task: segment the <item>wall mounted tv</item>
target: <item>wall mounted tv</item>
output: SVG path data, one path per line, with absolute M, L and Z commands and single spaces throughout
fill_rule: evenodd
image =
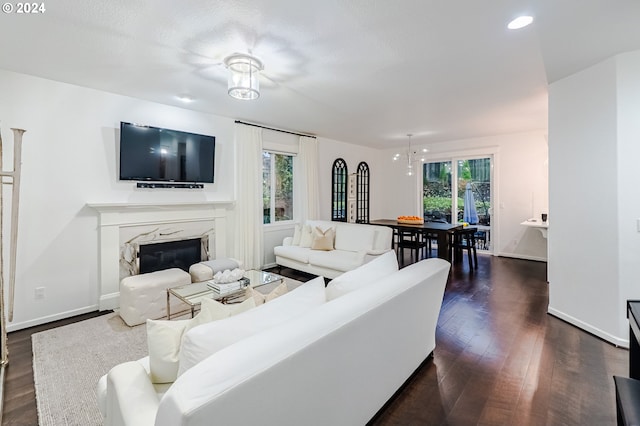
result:
M 174 130 L 138 125 L 121 121 L 120 132 L 120 180 L 175 182 L 189 182 L 214 183 L 215 144 L 215 137 Z

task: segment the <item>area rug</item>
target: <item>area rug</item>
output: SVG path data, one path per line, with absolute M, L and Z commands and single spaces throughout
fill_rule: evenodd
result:
M 139 359 L 147 355 L 146 328 L 145 324 L 134 327 L 127 326 L 116 312 L 32 335 L 33 361 L 33 369 L 39 422 L 40 426 L 96 426 L 104 424 L 98 406 L 96 388 L 99 378 L 108 372 L 111 368 L 120 363 Z M 302 283 L 298 281 L 286 279 L 289 291 Z
M 103 425 L 103 420 L 98 407 L 96 388 L 99 378 L 117 364 L 138 359 L 147 355 L 146 326 L 128 327 L 116 312 L 32 335 L 33 359 L 33 367 L 39 423 L 42 426 L 76 425 L 81 426 Z

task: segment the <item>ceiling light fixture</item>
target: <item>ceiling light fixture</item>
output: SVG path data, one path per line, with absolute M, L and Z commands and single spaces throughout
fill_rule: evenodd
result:
M 258 75 L 260 71 L 263 70 L 263 65 L 260 60 L 248 54 L 239 53 L 235 53 L 224 58 L 224 62 L 229 71 L 228 82 L 228 94 L 234 98 L 244 100 L 251 100 L 256 99 L 260 96 Z
M 411 140 L 412 134 L 407 134 L 409 139 L 408 144 L 408 149 L 404 155 L 406 158 L 407 166 L 406 176 L 414 176 L 414 171 L 413 164 L 417 162 L 423 163 L 425 160 L 424 156 L 418 158 L 418 152 L 412 150 L 411 144 Z M 399 160 L 403 155 L 399 154 L 395 154 L 393 158 L 394 162 L 395 161 Z M 425 148 L 420 152 L 425 153 L 429 151 Z
M 507 26 L 508 28 L 513 30 L 518 29 L 520 29 L 527 26 L 533 22 L 533 17 L 529 16 L 519 16 L 510 22 Z

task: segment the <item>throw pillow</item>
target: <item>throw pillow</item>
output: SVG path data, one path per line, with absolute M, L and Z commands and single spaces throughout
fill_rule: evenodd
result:
M 296 224 L 294 229 L 294 233 L 292 241 L 292 245 L 297 246 L 301 245 L 300 244 L 301 237 L 302 231 L 301 226 L 300 224 Z
M 370 283 L 377 281 L 399 270 L 396 253 L 392 250 L 353 270 L 347 272 L 335 278 L 327 285 L 326 290 L 327 301 L 332 300 L 342 295 L 366 286 Z
M 180 358 L 178 376 L 218 351 L 248 337 L 267 329 L 291 320 L 326 302 L 324 278 L 318 277 L 305 283 L 272 301 L 261 305 L 243 314 L 210 323 L 193 329 L 184 335 Z M 223 368 L 225 367 L 213 364 L 217 367 Z
M 210 298 L 204 298 L 201 302 L 201 310 L 194 318 L 189 321 L 185 328 L 184 333 L 199 325 L 236 315 L 240 313 L 255 307 L 256 306 L 254 301 L 248 299 L 238 304 L 224 304 Z
M 312 230 L 312 229 L 309 225 L 305 225 L 302 229 L 301 237 L 300 242 L 300 247 L 304 247 L 308 248 L 311 247 L 313 239 Z
M 179 366 L 179 354 L 183 335 L 188 331 L 196 326 L 238 314 L 256 306 L 253 299 L 248 299 L 241 303 L 226 305 L 209 298 L 204 298 L 201 303 L 201 311 L 193 318 L 189 320 L 168 321 L 164 320 L 147 320 L 147 336 L 149 356 L 150 375 L 152 383 L 172 383 L 176 379 Z
M 180 344 L 184 330 L 189 321 L 183 320 L 174 321 L 162 320 L 154 320 L 148 319 L 146 323 L 149 359 L 150 375 L 152 383 L 169 383 L 175 381 L 177 376 Z
M 314 227 L 313 236 L 311 248 L 313 250 L 322 250 L 329 251 L 334 250 L 334 246 L 335 232 L 333 228 L 329 228 L 323 231 L 318 227 Z
M 247 298 L 253 298 L 256 305 L 261 305 L 287 293 L 288 289 L 286 282 L 283 282 L 266 295 L 257 290 L 251 287 L 247 288 L 246 293 Z

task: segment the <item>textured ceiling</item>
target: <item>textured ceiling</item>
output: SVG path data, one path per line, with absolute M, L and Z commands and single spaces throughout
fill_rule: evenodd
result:
M 392 147 L 406 142 L 406 133 L 413 133 L 416 144 L 543 129 L 547 126 L 547 84 L 622 52 L 640 49 L 640 0 L 395 0 L 329 0 L 319 1 L 277 0 L 212 1 L 138 0 L 45 0 L 46 13 L 35 15 L 3 14 L 0 18 L 0 68 L 158 102 L 375 147 Z M 265 62 L 259 101 L 238 101 L 226 95 L 226 72 L 221 60 L 232 52 L 251 52 Z M 518 31 L 507 31 L 506 23 L 521 13 L 535 16 L 533 25 Z M 186 106 L 175 97 L 182 93 L 196 100 Z

